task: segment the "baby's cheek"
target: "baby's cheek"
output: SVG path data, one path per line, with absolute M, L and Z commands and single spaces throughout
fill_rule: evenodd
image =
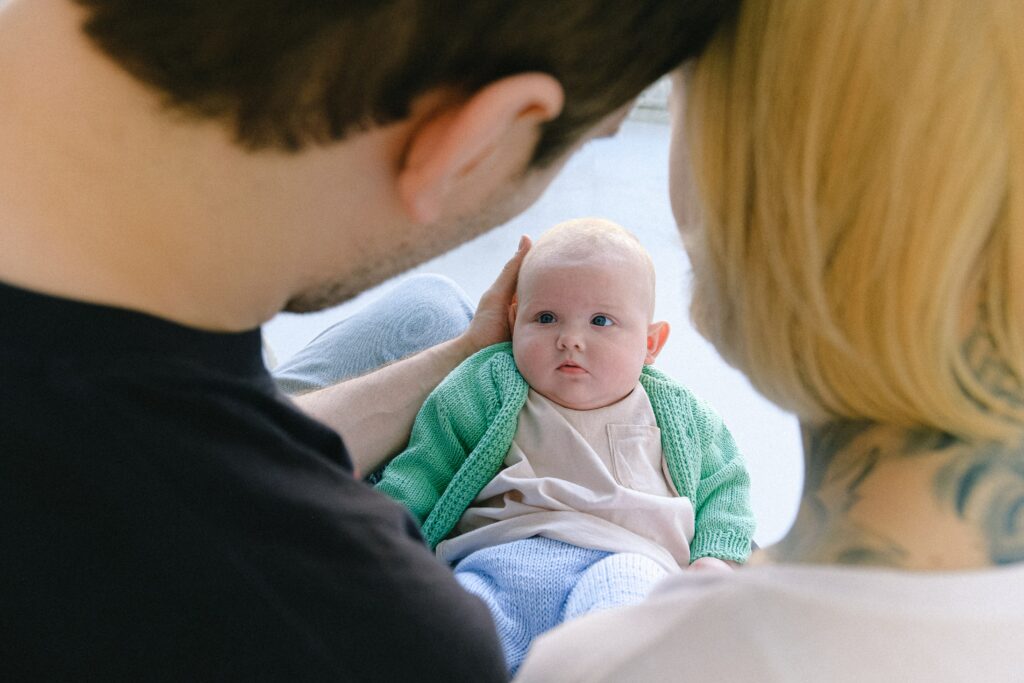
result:
M 520 335 L 518 338 L 513 340 L 513 356 L 517 367 L 520 373 L 530 382 L 534 374 L 536 368 L 538 351 L 536 347 L 526 335 Z

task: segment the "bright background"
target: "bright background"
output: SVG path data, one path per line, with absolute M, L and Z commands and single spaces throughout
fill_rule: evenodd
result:
M 625 123 L 616 138 L 594 141 L 576 155 L 542 198 L 528 211 L 506 224 L 410 272 L 443 273 L 457 282 L 476 302 L 514 250 L 522 233 L 535 238 L 554 223 L 574 217 L 601 216 L 619 223 L 636 234 L 655 260 L 658 280 L 656 318 L 669 321 L 673 331 L 656 365 L 709 402 L 723 417 L 746 458 L 752 481 L 752 503 L 759 524 L 755 539 L 762 546 L 773 543 L 785 533 L 795 516 L 802 479 L 800 444 L 796 420 L 758 395 L 741 374 L 724 363 L 713 348 L 691 328 L 688 315 L 690 267 L 676 232 L 667 193 L 669 127 L 658 113 L 641 113 Z M 335 309 L 308 315 L 281 314 L 264 326 L 265 336 L 279 361 L 286 359 L 330 323 L 349 314 L 390 286 L 386 283 Z

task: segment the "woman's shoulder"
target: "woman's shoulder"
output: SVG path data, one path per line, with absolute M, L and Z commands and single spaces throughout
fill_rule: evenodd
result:
M 714 676 L 728 680 L 1012 680 L 1024 666 L 1024 651 L 1017 642 L 1024 623 L 1024 567 L 944 574 L 829 566 L 768 565 L 747 567 L 729 574 L 683 573 L 661 582 L 642 604 L 583 617 L 540 638 L 520 672 L 522 681 L 558 680 L 562 681 L 677 680 L 684 670 L 688 677 Z

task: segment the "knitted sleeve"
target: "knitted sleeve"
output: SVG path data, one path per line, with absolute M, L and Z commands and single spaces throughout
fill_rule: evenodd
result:
M 693 503 L 695 508 L 695 534 L 691 547 L 691 560 L 707 556 L 744 563 L 749 556 L 755 523 L 749 499 L 750 489 L 749 476 L 732 436 L 716 413 L 713 427 L 704 446 L 700 478 Z
M 430 394 L 416 417 L 407 448 L 390 462 L 376 488 L 406 506 L 422 526 L 462 465 L 486 430 L 488 409 L 496 404 L 496 393 L 492 383 L 480 380 L 480 371 L 489 355 L 486 349 L 466 360 L 446 377 Z
M 644 366 L 641 381 L 651 400 L 661 433 L 667 468 L 679 493 L 690 498 L 695 510 L 695 535 L 691 543 L 691 559 L 709 556 L 740 562 L 745 562 L 749 555 L 755 523 L 749 500 L 749 478 L 741 456 L 729 432 L 718 413 L 682 385 L 651 366 Z

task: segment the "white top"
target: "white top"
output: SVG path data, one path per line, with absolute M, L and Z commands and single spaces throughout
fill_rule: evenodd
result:
M 744 568 L 730 574 L 689 572 L 667 578 L 639 605 L 583 616 L 537 639 L 515 681 L 603 682 L 714 681 L 915 682 L 985 681 L 1024 681 L 1024 563 L 1010 567 L 976 572 L 923 573 L 838 567 L 781 565 Z
M 694 534 L 694 512 L 690 499 L 678 496 L 665 471 L 660 434 L 648 396 L 639 383 L 627 397 L 608 407 L 585 411 L 567 410 L 530 389 L 503 470 L 482 490 L 456 527 L 456 536 L 437 545 L 437 554 L 450 564 L 481 548 L 539 535 L 598 550 L 642 553 L 674 573 L 689 564 L 689 544 Z

